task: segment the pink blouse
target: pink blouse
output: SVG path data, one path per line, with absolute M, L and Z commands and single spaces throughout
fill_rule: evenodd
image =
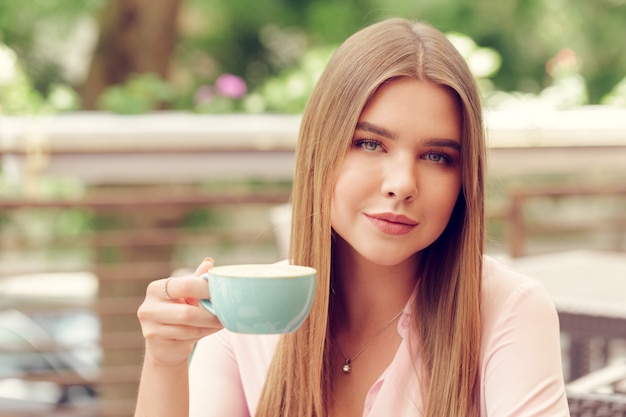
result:
M 558 316 L 549 295 L 539 282 L 510 269 L 489 257 L 485 257 L 482 308 L 482 335 L 480 381 L 481 417 L 568 417 L 569 413 L 565 393 L 562 369 Z M 190 417 L 233 417 L 254 415 L 278 336 L 244 335 L 221 331 L 199 342 L 190 365 Z M 410 417 L 422 416 L 420 409 L 422 403 L 418 379 L 410 357 L 408 338 L 411 310 L 408 304 L 396 327 L 403 340 L 392 362 L 370 389 L 363 406 L 363 417 Z

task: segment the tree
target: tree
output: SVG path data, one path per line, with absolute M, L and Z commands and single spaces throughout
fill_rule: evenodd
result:
M 100 35 L 87 78 L 80 90 L 84 108 L 90 110 L 95 109 L 100 95 L 108 86 L 123 83 L 129 75 L 141 73 L 154 73 L 166 79 L 177 40 L 177 17 L 182 0 L 110 0 L 103 9 L 100 18 Z

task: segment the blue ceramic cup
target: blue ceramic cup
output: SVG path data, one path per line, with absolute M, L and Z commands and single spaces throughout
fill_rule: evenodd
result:
M 210 300 L 199 300 L 202 306 L 217 317 L 224 327 L 232 332 L 252 334 L 272 334 L 291 333 L 298 329 L 308 315 L 313 301 L 316 283 L 316 270 L 310 267 L 284 264 L 251 264 L 249 265 L 235 265 L 214 267 L 201 277 L 208 280 Z

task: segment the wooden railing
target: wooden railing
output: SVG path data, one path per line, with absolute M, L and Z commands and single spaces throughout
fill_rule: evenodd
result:
M 626 183 L 601 183 L 595 184 L 540 186 L 527 186 L 522 188 L 518 187 L 510 190 L 508 201 L 507 228 L 508 248 L 509 255 L 513 257 L 519 257 L 527 254 L 528 238 L 543 236 L 561 236 L 561 240 L 567 239 L 567 235 L 578 233 L 589 234 L 597 234 L 603 232 L 610 235 L 603 249 L 609 250 L 622 251 L 626 250 Z M 533 203 L 541 200 L 548 200 L 553 203 L 574 207 L 577 211 L 575 218 L 559 216 L 559 209 L 546 210 L 548 213 L 539 213 L 527 214 L 524 209 Z M 591 210 L 594 201 L 604 206 L 604 213 L 599 215 Z M 599 203 L 598 199 L 604 199 Z
M 175 258 L 182 245 L 193 245 L 199 247 L 211 239 L 227 240 L 234 244 L 252 249 L 265 243 L 273 246 L 274 235 L 268 218 L 258 217 L 257 222 L 266 222 L 266 232 L 262 235 L 255 231 L 251 236 L 244 231 L 224 233 L 209 229 L 203 230 L 192 230 L 182 227 L 182 221 L 191 211 L 224 208 L 257 207 L 260 216 L 264 209 L 288 202 L 290 193 L 284 191 L 210 194 L 143 191 L 139 188 L 122 192 L 97 194 L 77 200 L 36 200 L 28 199 L 0 200 L 0 212 L 5 214 L 36 209 L 39 213 L 64 209 L 78 209 L 90 211 L 95 216 L 116 216 L 123 219 L 122 228 L 100 229 L 74 243 L 88 246 L 92 259 L 90 271 L 97 276 L 100 284 L 97 300 L 88 307 L 99 317 L 102 330 L 100 342 L 104 355 L 101 371 L 95 379 L 88 379 L 75 372 L 32 372 L 19 377 L 27 380 L 52 382 L 62 386 L 86 384 L 97 390 L 97 399 L 92 403 L 60 406 L 37 415 L 56 416 L 108 416 L 123 417 L 132 415 L 143 354 L 143 340 L 136 316 L 137 309 L 143 299 L 147 284 L 154 279 L 170 276 L 176 269 L 194 265 L 180 265 Z M 19 307 L 24 312 L 42 312 L 67 308 L 62 305 L 29 305 Z M 38 346 L 38 350 L 56 352 L 66 347 L 52 343 L 47 346 Z M 29 273 L 40 272 L 27 265 L 12 273 Z M 260 259 L 258 254 L 250 253 L 248 258 L 263 261 L 275 261 L 278 257 Z M 10 416 L 25 416 L 36 414 L 12 412 Z M 2 270 L 0 278 L 11 271 Z

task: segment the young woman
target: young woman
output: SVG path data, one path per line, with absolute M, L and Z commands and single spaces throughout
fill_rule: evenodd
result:
M 562 377 L 557 313 L 544 289 L 534 280 L 509 270 L 483 254 L 484 226 L 484 166 L 485 150 L 480 101 L 476 85 L 462 57 L 439 31 L 426 24 L 392 18 L 370 26 L 350 37 L 336 52 L 321 77 L 303 115 L 296 156 L 290 258 L 291 263 L 314 266 L 319 271 L 316 296 L 310 316 L 297 332 L 282 336 L 239 335 L 223 330 L 217 319 L 197 306 L 196 298 L 209 298 L 206 282 L 196 277 L 214 264 L 208 257 L 192 277 L 156 281 L 148 287 L 145 301 L 138 313 L 146 340 L 146 356 L 135 416 L 289 416 L 293 417 L 410 416 L 440 417 L 569 416 Z

